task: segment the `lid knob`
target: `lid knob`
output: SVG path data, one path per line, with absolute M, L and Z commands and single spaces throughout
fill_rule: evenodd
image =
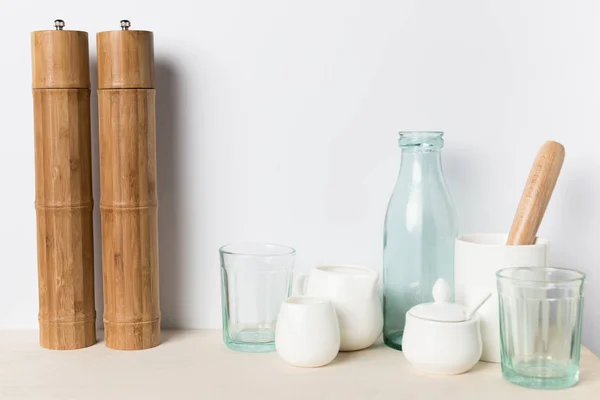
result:
M 461 305 L 455 304 L 450 302 L 451 296 L 451 288 L 447 281 L 440 278 L 435 283 L 432 290 L 434 301 L 433 303 L 425 303 L 419 304 L 410 309 L 408 313 L 415 317 L 438 322 L 462 322 L 467 320 L 465 310 Z
M 436 281 L 433 287 L 432 292 L 433 298 L 435 303 L 449 303 L 451 296 L 451 289 L 448 283 L 444 279 L 440 278 L 436 280 Z
M 56 30 L 63 30 L 64 26 L 65 26 L 65 22 L 64 21 L 60 19 L 56 19 L 54 22 L 54 26 Z
M 129 30 L 131 24 L 129 20 L 121 20 L 120 22 L 120 26 L 122 30 Z

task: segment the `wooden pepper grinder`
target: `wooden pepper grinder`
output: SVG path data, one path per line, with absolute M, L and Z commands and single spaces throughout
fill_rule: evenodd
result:
M 93 345 L 96 341 L 94 293 L 94 279 L 91 150 L 90 113 L 90 91 L 88 37 L 87 32 L 63 30 L 64 20 L 55 20 L 55 30 L 32 31 L 32 65 L 34 124 L 37 235 L 40 344 L 44 348 L 64 350 L 77 349 Z
M 155 111 L 153 32 L 129 30 L 130 22 L 124 20 L 120 22 L 122 30 L 97 33 L 100 170 L 103 275 L 104 291 L 104 321 L 106 345 L 110 348 L 122 350 L 140 350 L 157 346 L 160 342 L 159 278 Z

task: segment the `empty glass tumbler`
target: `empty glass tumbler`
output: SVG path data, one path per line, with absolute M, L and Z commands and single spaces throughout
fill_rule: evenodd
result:
M 578 271 L 567 269 L 544 267 L 519 267 L 500 270 L 496 273 L 499 298 L 502 372 L 505 379 L 518 385 L 535 388 L 554 389 L 566 388 L 575 385 L 579 379 L 579 371 L 584 287 L 585 275 Z
M 295 250 L 290 247 L 277 245 L 244 243 L 228 245 L 220 248 L 223 337 L 225 344 L 233 350 L 249 352 L 265 352 L 275 350 L 274 340 L 276 323 L 281 304 L 290 295 L 295 254 Z

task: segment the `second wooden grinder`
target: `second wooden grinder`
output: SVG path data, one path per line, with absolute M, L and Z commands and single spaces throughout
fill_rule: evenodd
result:
M 129 30 L 130 21 L 121 21 L 121 30 L 97 33 L 100 172 L 103 276 L 104 294 L 104 324 L 106 345 L 110 348 L 122 350 L 140 350 L 157 346 L 160 342 L 159 278 L 155 108 L 153 32 Z

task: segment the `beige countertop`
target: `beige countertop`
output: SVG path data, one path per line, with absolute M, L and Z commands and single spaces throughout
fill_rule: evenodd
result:
M 234 352 L 226 348 L 221 339 L 220 331 L 165 331 L 161 345 L 153 349 L 133 352 L 118 351 L 107 349 L 102 342 L 85 349 L 70 351 L 50 351 L 38 347 L 37 331 L 7 331 L 0 331 L 0 400 L 23 399 L 83 399 L 88 400 L 105 399 L 165 399 L 169 400 L 192 399 L 273 399 L 282 400 L 301 399 L 308 400 L 325 399 L 340 400 L 409 399 L 464 400 L 475 399 L 494 400 L 545 399 L 600 399 L 600 359 L 586 349 L 582 349 L 581 380 L 576 387 L 558 391 L 550 391 L 527 389 L 510 384 L 502 379 L 499 364 L 480 363 L 470 372 L 456 376 L 436 376 L 420 373 L 411 368 L 401 353 L 380 344 L 363 351 L 339 354 L 332 364 L 319 369 L 302 369 L 289 366 L 279 359 L 276 353 L 252 354 Z

